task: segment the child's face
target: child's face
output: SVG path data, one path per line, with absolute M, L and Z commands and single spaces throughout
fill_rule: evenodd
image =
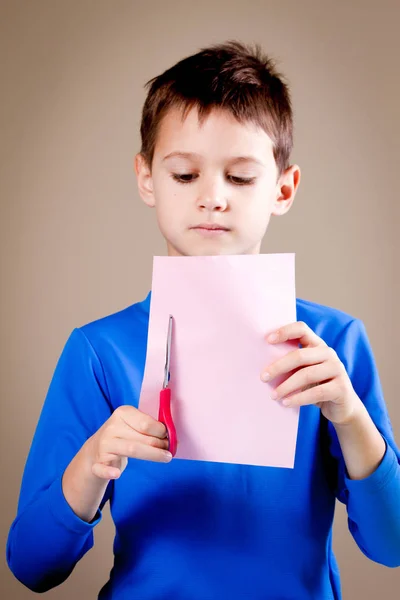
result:
M 184 121 L 176 108 L 167 113 L 160 126 L 155 149 L 151 174 L 141 154 L 135 157 L 135 166 L 140 194 L 147 205 L 155 208 L 159 227 L 166 241 L 169 256 L 241 254 L 258 254 L 271 215 L 284 215 L 291 206 L 300 178 L 299 168 L 294 164 L 277 179 L 278 172 L 273 153 L 272 141 L 263 130 L 250 123 L 241 125 L 227 111 L 213 110 L 200 127 L 196 109 L 191 110 Z M 190 156 L 167 156 L 176 152 L 190 154 Z M 225 229 L 209 230 L 210 225 L 218 225 Z M 260 162 L 237 159 L 250 156 Z

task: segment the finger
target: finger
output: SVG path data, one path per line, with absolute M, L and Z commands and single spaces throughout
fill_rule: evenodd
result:
M 339 398 L 338 388 L 334 380 L 321 384 L 294 395 L 289 398 L 282 399 L 282 404 L 287 407 L 295 407 L 309 405 L 321 405 L 322 403 L 330 401 L 334 402 Z
M 134 407 L 128 405 L 124 405 L 117 408 L 115 412 L 119 418 L 125 422 L 128 426 L 145 435 L 157 437 L 161 439 L 165 438 L 167 433 L 165 425 L 159 421 L 137 409 Z
M 279 400 L 297 391 L 305 391 L 306 388 L 333 379 L 339 375 L 341 371 L 339 365 L 336 361 L 324 361 L 323 363 L 303 368 L 299 370 L 277 387 L 271 395 L 272 399 Z
M 106 453 L 104 463 L 111 459 L 111 455 L 115 455 L 124 457 L 157 462 L 169 462 L 172 458 L 172 454 L 166 450 L 155 447 L 148 443 L 141 443 L 140 441 L 132 440 L 126 440 L 118 438 L 114 438 L 110 442 L 108 450 L 109 456 Z
M 102 479 L 110 480 L 119 478 L 121 474 L 121 470 L 115 467 L 108 466 L 104 464 L 100 463 L 96 463 L 92 465 L 92 471 L 94 475 Z
M 326 346 L 317 346 L 319 347 L 303 348 L 297 349 L 285 355 L 285 356 L 268 366 L 261 376 L 263 381 L 270 381 L 278 376 L 295 370 L 303 367 L 321 363 L 334 357 L 333 355 L 334 351 Z M 335 355 L 337 359 L 336 352 Z
M 282 327 L 268 336 L 267 341 L 274 344 L 281 343 L 291 340 L 298 340 L 302 346 L 313 346 L 326 345 L 325 341 L 323 340 L 314 332 L 310 328 L 306 323 L 299 321 Z
M 140 443 L 147 444 L 157 448 L 164 449 L 168 449 L 169 444 L 168 437 L 161 438 L 143 434 L 132 428 L 123 421 L 120 423 L 118 423 L 113 432 L 113 437 L 118 438 L 129 440 L 136 441 Z

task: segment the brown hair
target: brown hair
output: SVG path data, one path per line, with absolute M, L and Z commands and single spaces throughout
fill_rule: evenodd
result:
M 169 109 L 176 107 L 182 109 L 183 119 L 192 107 L 197 107 L 201 124 L 213 108 L 227 109 L 241 123 L 250 121 L 261 127 L 274 142 L 274 155 L 279 174 L 289 166 L 289 159 L 293 144 L 293 119 L 289 88 L 283 81 L 282 75 L 277 72 L 272 59 L 265 55 L 258 44 L 253 47 L 234 40 L 201 49 L 198 53 L 183 59 L 160 75 L 153 78 L 145 84 L 145 88 L 150 87 L 143 107 L 140 131 L 142 144 L 141 153 L 151 168 L 157 135 L 161 121 Z

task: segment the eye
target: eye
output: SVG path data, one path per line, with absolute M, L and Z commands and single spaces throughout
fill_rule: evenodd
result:
M 256 178 L 255 177 L 251 178 L 244 178 L 232 176 L 229 176 L 229 177 L 235 185 L 252 185 L 255 181 Z
M 195 174 L 178 174 L 174 173 L 170 176 L 177 182 L 181 184 L 188 184 L 192 182 L 199 176 Z M 230 181 L 235 185 L 250 185 L 254 184 L 256 177 L 249 178 L 245 178 L 233 176 L 227 176 Z
M 187 184 L 192 182 L 193 181 L 192 177 L 197 177 L 196 175 L 192 174 L 181 174 L 183 175 L 173 173 L 172 176 L 172 178 L 176 181 L 181 184 Z

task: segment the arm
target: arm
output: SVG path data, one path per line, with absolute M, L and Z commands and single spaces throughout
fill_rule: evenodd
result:
M 63 475 L 62 482 L 62 490 L 67 502 L 78 516 L 83 520 L 89 523 L 96 519 L 96 515 L 107 487 L 109 480 L 97 477 L 93 472 L 93 464 L 91 447 L 93 439 L 89 438 L 67 467 Z
M 283 406 L 301 406 L 313 404 L 319 407 L 327 425 L 329 453 L 334 459 L 335 466 L 328 473 L 334 477 L 336 497 L 347 505 L 349 528 L 360 549 L 371 559 L 388 566 L 400 566 L 400 452 L 394 441 L 393 434 L 371 348 L 362 322 L 354 318 L 344 328 L 330 346 L 302 321 L 286 325 L 267 338 L 270 343 L 281 343 L 290 340 L 298 340 L 302 346 L 273 363 L 261 376 L 264 381 L 274 380 L 278 375 L 289 374 L 287 378 L 277 386 L 271 396 L 272 400 L 281 400 Z
M 94 519 L 108 482 L 121 476 L 127 465 L 129 458 L 162 462 L 170 462 L 172 455 L 167 449 L 169 443 L 167 438 L 165 425 L 156 420 L 132 406 L 126 405 L 121 405 L 104 424 L 83 446 L 70 463 L 64 473 L 62 483 L 64 495 L 68 503 L 79 517 L 85 521 L 90 522 Z
M 7 562 L 12 572 L 25 585 L 35 592 L 44 592 L 63 582 L 69 575 L 78 561 L 93 546 L 93 530 L 101 518 L 101 510 L 111 494 L 111 484 L 98 489 L 99 506 L 90 523 L 83 520 L 72 510 L 63 493 L 62 478 L 67 466 L 94 432 L 109 418 L 112 411 L 106 393 L 107 387 L 98 357 L 82 331 L 76 328 L 67 341 L 57 365 L 45 400 L 24 470 L 17 512 L 10 529 L 7 544 Z
M 352 418 L 346 424 L 334 424 L 349 478 L 353 480 L 361 480 L 371 475 L 378 467 L 382 461 L 386 451 L 386 445 L 385 441 L 372 420 L 367 410 L 360 400 L 358 409 Z
M 365 555 L 375 561 L 390 567 L 400 566 L 400 452 L 394 440 L 392 428 L 385 403 L 379 377 L 373 355 L 364 326 L 361 321 L 355 320 L 348 327 L 339 341 L 336 351 L 345 365 L 357 396 L 361 399 L 360 408 L 349 423 L 341 425 L 329 424 L 331 454 L 336 458 L 338 466 L 338 483 L 336 492 L 339 500 L 347 505 L 349 528 L 356 542 Z

